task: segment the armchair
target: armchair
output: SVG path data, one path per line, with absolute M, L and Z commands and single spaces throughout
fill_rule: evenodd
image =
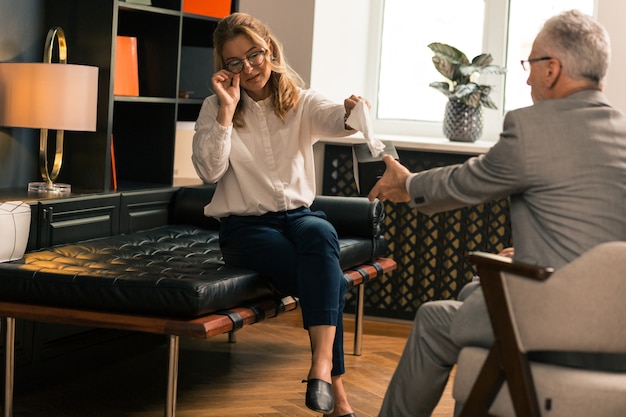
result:
M 624 323 L 626 318 L 626 242 L 611 242 L 597 246 L 554 273 L 551 268 L 538 267 L 514 262 L 510 259 L 483 253 L 472 253 L 469 260 L 477 266 L 496 341 L 489 350 L 477 347 L 462 348 L 458 361 L 453 391 L 457 405 L 455 414 L 461 416 L 573 417 L 580 416 L 626 416 L 626 332 Z M 573 356 L 603 360 L 603 366 L 584 368 L 571 364 L 549 362 L 546 358 L 567 358 Z

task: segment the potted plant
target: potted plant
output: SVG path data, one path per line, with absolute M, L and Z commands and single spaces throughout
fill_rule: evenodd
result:
M 432 60 L 436 69 L 449 81 L 433 82 L 429 86 L 440 91 L 449 98 L 444 115 L 443 131 L 446 137 L 451 140 L 456 141 L 472 142 L 481 136 L 483 125 L 482 116 L 482 108 L 498 109 L 496 105 L 489 96 L 492 86 L 476 83 L 478 75 L 488 73 L 502 74 L 506 72 L 505 68 L 491 64 L 493 60 L 491 54 L 483 53 L 473 58 L 471 62 L 463 52 L 449 45 L 435 42 L 428 45 L 434 54 Z

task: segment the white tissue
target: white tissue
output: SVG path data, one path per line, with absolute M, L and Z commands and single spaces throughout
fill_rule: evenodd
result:
M 375 138 L 373 132 L 369 111 L 369 108 L 364 100 L 359 100 L 356 105 L 352 110 L 346 122 L 350 127 L 363 133 L 366 142 L 373 157 L 377 157 L 384 151 L 385 147 L 384 143 L 380 140 Z

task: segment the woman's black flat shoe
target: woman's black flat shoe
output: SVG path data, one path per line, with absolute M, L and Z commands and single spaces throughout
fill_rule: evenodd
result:
M 317 412 L 328 413 L 332 412 L 334 408 L 334 395 L 332 389 L 332 385 L 329 383 L 320 379 L 315 378 L 302 381 L 307 383 L 307 387 L 305 401 L 305 405 L 310 409 Z

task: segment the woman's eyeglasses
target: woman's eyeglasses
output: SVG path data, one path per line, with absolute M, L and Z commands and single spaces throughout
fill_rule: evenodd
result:
M 225 69 L 235 74 L 241 73 L 244 68 L 244 61 L 247 61 L 250 66 L 253 67 L 259 66 L 263 64 L 265 60 L 265 50 L 261 49 L 263 50 L 256 51 L 247 56 L 243 59 L 239 59 L 233 60 L 229 62 L 225 65 Z

